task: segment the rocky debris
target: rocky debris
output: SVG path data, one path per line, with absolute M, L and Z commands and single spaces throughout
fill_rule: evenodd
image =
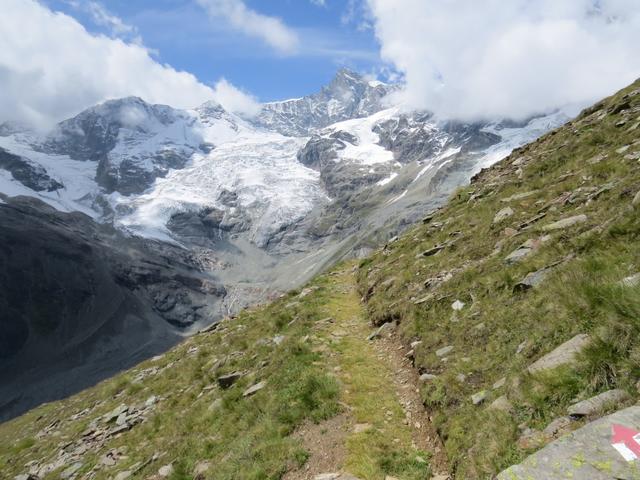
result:
M 517 442 L 517 447 L 523 450 L 528 450 L 540 448 L 546 444 L 549 440 L 547 436 L 543 433 L 537 430 L 527 428 L 521 435 Z
M 194 480 L 204 480 L 206 473 L 210 470 L 212 465 L 209 461 L 199 461 L 194 468 L 193 474 L 194 476 Z
M 320 288 L 316 286 L 313 287 L 308 287 L 303 289 L 297 297 L 298 298 L 304 298 L 309 295 L 318 290 Z
M 546 213 L 542 212 L 527 220 L 518 225 L 518 230 L 522 230 L 526 229 L 543 218 L 546 217 Z
M 528 367 L 528 372 L 532 374 L 556 368 L 560 366 L 574 363 L 578 354 L 584 350 L 590 344 L 590 337 L 586 334 L 579 334 L 572 338 L 538 360 Z
M 455 311 L 460 311 L 465 307 L 465 303 L 459 300 L 456 300 L 456 301 L 452 303 L 451 308 Z
M 70 479 L 71 478 L 82 468 L 83 464 L 80 462 L 76 462 L 66 469 L 60 474 L 60 478 L 64 480 Z
M 530 239 L 525 242 L 521 245 L 514 251 L 505 258 L 505 262 L 509 264 L 517 263 L 522 260 L 528 256 L 536 250 L 544 243 L 550 240 L 550 236 L 546 235 L 536 239 Z
M 522 200 L 537 194 L 539 192 L 538 190 L 534 190 L 534 191 L 523 192 L 521 193 L 515 194 L 509 197 L 501 199 L 501 202 L 508 203 L 514 201 Z
M 563 229 L 568 228 L 577 224 L 586 222 L 588 218 L 585 214 L 581 214 L 560 220 L 547 225 L 542 227 L 542 231 L 551 231 Z
M 369 341 L 379 338 L 386 334 L 388 334 L 394 330 L 396 326 L 394 322 L 385 322 L 367 337 Z
M 130 429 L 146 420 L 157 404 L 157 400 L 152 395 L 143 405 L 139 406 L 122 404 L 106 414 L 92 420 L 85 431 L 81 433 L 77 439 L 62 446 L 48 463 L 38 462 L 30 466 L 29 474 L 41 478 L 45 477 L 52 472 L 61 469 L 68 473 L 67 478 L 71 479 L 82 466 L 84 455 L 89 452 L 97 452 L 112 438 Z M 97 463 L 97 467 L 110 467 L 116 464 L 126 450 L 122 447 L 118 449 L 112 449 L 102 455 Z
M 119 472 L 114 478 L 114 480 L 127 480 L 132 476 L 133 472 L 130 470 L 124 470 L 126 471 Z
M 577 403 L 572 405 L 567 409 L 567 413 L 572 417 L 580 417 L 593 415 L 607 408 L 618 405 L 626 401 L 630 398 L 628 393 L 626 391 L 618 389 L 614 389 L 602 393 L 586 400 Z
M 454 346 L 446 346 L 439 349 L 435 351 L 436 356 L 440 358 L 444 357 L 450 353 L 454 350 Z
M 419 380 L 422 383 L 427 383 L 433 380 L 437 379 L 437 376 L 432 374 L 426 373 L 424 373 L 420 375 Z
M 221 388 L 226 389 L 230 388 L 234 383 L 244 375 L 244 373 L 236 371 L 231 373 L 220 376 L 216 379 L 218 384 Z
M 367 423 L 360 423 L 354 425 L 353 432 L 354 433 L 356 434 L 366 432 L 372 429 L 373 427 L 371 424 Z
M 488 396 L 488 392 L 485 390 L 483 390 L 471 395 L 471 400 L 474 406 L 475 404 L 476 406 L 481 404 L 486 400 Z
M 492 385 L 492 389 L 495 390 L 502 388 L 506 383 L 506 377 L 503 377 L 498 380 Z
M 528 290 L 537 286 L 542 283 L 548 273 L 550 272 L 551 268 L 544 268 L 537 271 L 528 273 L 524 278 L 514 285 L 513 290 L 515 292 L 523 291 Z
M 158 473 L 159 477 L 163 478 L 167 478 L 171 476 L 174 472 L 174 468 L 172 464 L 168 464 L 161 467 L 158 471 Z
M 29 474 L 21 474 L 14 477 L 14 480 L 39 480 L 39 478 L 33 475 Z
M 312 480 L 359 480 L 358 478 L 350 474 L 344 473 L 322 473 L 324 474 L 315 475 Z
M 40 439 L 45 437 L 57 431 L 57 427 L 58 427 L 60 423 L 60 419 L 56 419 L 36 434 L 36 438 Z
M 620 282 L 621 286 L 627 287 L 631 288 L 637 286 L 640 282 L 640 273 L 636 273 L 638 274 L 635 274 L 625 278 Z
M 243 392 L 243 397 L 248 397 L 256 393 L 261 390 L 266 386 L 266 381 L 262 381 L 253 385 Z
M 630 147 L 630 145 L 625 145 L 621 147 L 617 149 L 616 148 L 616 153 L 620 154 L 624 154 Z
M 513 466 L 497 475 L 497 480 L 527 480 L 531 479 L 562 480 L 570 478 L 577 479 L 612 480 L 637 478 L 637 462 L 628 462 L 612 445 L 612 425 L 617 424 L 640 431 L 640 407 L 634 406 L 599 419 L 551 443 L 518 465 Z
M 513 215 L 515 214 L 514 210 L 510 207 L 505 207 L 496 213 L 492 223 L 497 224 L 502 222 Z
M 491 410 L 495 410 L 500 411 L 507 413 L 511 413 L 513 410 L 513 406 L 506 396 L 504 395 L 494 400 L 487 408 Z
M 543 434 L 550 438 L 557 438 L 568 432 L 572 423 L 571 418 L 567 417 L 560 417 L 555 419 L 543 430 Z
M 429 257 L 434 255 L 445 249 L 447 245 L 445 244 L 441 244 L 433 247 L 418 254 L 416 257 L 417 258 L 425 257 Z

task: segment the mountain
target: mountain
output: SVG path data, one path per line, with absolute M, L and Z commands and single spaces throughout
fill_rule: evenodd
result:
M 290 136 L 306 136 L 318 129 L 345 120 L 370 116 L 384 108 L 383 100 L 398 87 L 393 85 L 388 85 L 378 81 L 368 81 L 361 75 L 343 67 L 328 85 L 323 87 L 318 93 L 300 98 L 264 104 L 257 118 L 252 121 L 255 125 Z
M 50 334 L 52 347 L 36 354 L 36 344 L 25 340 L 3 355 L 2 365 L 17 365 L 7 376 L 26 386 L 23 396 L 1 392 L 0 415 L 12 415 L 37 403 L 60 397 L 114 373 L 131 359 L 160 350 L 200 327 L 300 285 L 345 257 L 364 256 L 444 202 L 451 191 L 522 144 L 567 121 L 563 112 L 554 112 L 517 124 L 501 122 L 467 124 L 439 119 L 429 112 L 413 112 L 387 104 L 387 95 L 400 87 L 370 81 L 351 71 L 340 70 L 332 82 L 317 93 L 296 101 L 266 104 L 255 119 L 243 119 L 211 101 L 189 111 L 149 104 L 135 97 L 107 101 L 82 112 L 43 135 L 16 124 L 0 127 L 0 192 L 7 198 L 0 206 L 0 218 L 12 226 L 12 243 L 25 236 L 20 255 L 40 260 L 20 268 L 15 287 L 26 292 L 42 277 L 60 277 L 60 266 L 47 261 L 48 249 L 29 238 L 63 235 L 69 245 L 84 245 L 115 265 L 126 264 L 129 253 L 159 270 L 139 277 L 141 283 L 152 281 L 152 288 L 120 279 L 118 266 L 94 265 L 82 256 L 75 265 L 81 277 L 95 287 L 97 271 L 106 274 L 104 290 L 132 297 L 118 314 L 133 315 L 144 323 L 128 331 L 109 328 L 110 361 L 105 361 L 96 325 L 110 324 L 112 317 L 94 317 L 91 308 L 66 309 L 61 321 L 45 316 L 43 322 L 50 325 L 39 333 L 43 343 Z M 9 335 L 33 333 L 26 313 L 20 327 L 8 309 L 0 313 L 0 323 Z M 71 281 L 61 304 L 71 304 L 78 298 L 99 296 L 100 288 L 85 289 Z M 29 221 L 16 222 L 15 202 L 24 202 L 21 196 L 29 198 L 29 212 L 17 215 L 40 218 L 38 231 L 31 230 Z M 82 364 L 84 373 L 49 385 L 55 376 Z M 81 219 L 83 227 L 59 232 L 68 215 Z M 165 273 L 174 269 L 190 272 L 176 282 Z M 81 344 L 82 360 L 65 353 Z M 87 332 L 75 338 L 76 325 L 86 325 Z M 115 332 L 129 336 L 119 346 Z M 69 253 L 57 250 L 56 255 L 64 259 Z M 85 239 L 80 232 L 96 232 Z M 6 262 L 17 254 L 10 250 Z
M 465 164 L 491 163 L 401 234 L 374 248 L 367 257 L 341 262 L 271 302 L 249 308 L 184 340 L 177 346 L 70 398 L 47 404 L 0 425 L 0 471 L 9 478 L 192 478 L 199 479 L 272 478 L 357 479 L 380 478 L 425 479 L 635 478 L 635 433 L 640 430 L 639 390 L 640 281 L 638 247 L 640 240 L 640 79 L 631 86 L 583 111 L 577 118 L 518 148 L 499 161 L 460 156 L 465 144 L 452 142 L 435 166 L 463 168 Z M 501 135 L 484 153 L 499 152 L 522 135 L 522 126 L 498 124 L 478 130 L 468 126 L 449 126 L 475 138 L 474 145 Z M 348 145 L 362 144 L 360 120 L 318 132 L 318 137 L 345 143 L 333 153 L 354 159 Z M 357 195 L 364 215 L 373 214 L 377 204 Z M 547 124 L 536 118 L 528 124 L 531 133 Z M 316 168 L 327 158 L 312 155 L 308 163 Z M 405 121 L 392 115 L 388 130 Z M 295 236 L 286 230 L 279 247 Z

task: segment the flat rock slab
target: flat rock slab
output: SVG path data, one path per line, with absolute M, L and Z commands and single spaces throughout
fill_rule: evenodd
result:
M 581 352 L 590 342 L 590 337 L 585 334 L 579 334 L 561 345 L 529 366 L 528 371 L 533 374 L 538 372 L 548 370 L 573 363 L 575 361 L 577 354 Z
M 583 214 L 563 219 L 553 223 L 547 225 L 542 228 L 543 231 L 551 231 L 563 229 L 568 228 L 574 225 L 588 221 L 587 220 L 587 216 Z
M 630 398 L 626 391 L 618 389 L 614 389 L 602 393 L 586 400 L 577 403 L 572 405 L 568 408 L 568 414 L 574 417 L 586 416 L 594 414 L 609 406 L 613 406 L 618 407 L 624 402 Z
M 558 479 L 621 480 L 640 480 L 640 460 L 629 462 L 612 446 L 612 425 L 619 424 L 640 431 L 640 407 L 635 406 L 617 412 L 593 422 L 570 434 L 549 444 L 536 453 L 528 457 L 525 461 L 502 472 L 497 476 L 497 480 L 524 480 L 537 479 L 554 480 Z

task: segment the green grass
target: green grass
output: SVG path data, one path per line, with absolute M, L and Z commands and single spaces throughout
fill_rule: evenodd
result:
M 623 388 L 637 398 L 636 382 L 640 379 L 640 289 L 620 286 L 620 279 L 640 271 L 640 217 L 630 201 L 640 188 L 640 164 L 614 152 L 621 146 L 638 142 L 640 133 L 614 127 L 622 114 L 609 115 L 600 123 L 586 113 L 568 125 L 519 150 L 454 194 L 428 225 L 418 225 L 386 249 L 361 262 L 358 280 L 360 293 L 365 296 L 368 316 L 375 324 L 400 318 L 401 330 L 407 341 L 418 338 L 424 341 L 415 358 L 419 369 L 439 376 L 423 388 L 423 399 L 432 411 L 457 479 L 487 478 L 530 454 L 515 447 L 521 424 L 540 429 L 556 417 L 564 414 L 569 403 L 612 388 Z M 534 377 L 524 374 L 528 365 L 577 333 L 589 333 L 595 339 L 574 368 Z M 541 226 L 577 214 L 587 214 L 588 222 L 550 234 L 552 239 L 519 264 L 507 265 L 503 259 L 525 241 L 542 235 Z M 514 406 L 514 414 L 495 412 L 471 404 L 470 395 L 486 388 L 490 393 L 487 403 L 505 394 Z M 561 261 L 538 288 L 518 293 L 512 289 L 526 274 Z M 506 227 L 516 228 L 543 210 L 547 216 L 510 238 L 503 232 Z M 454 245 L 431 257 L 416 257 L 421 251 L 455 238 Z M 451 278 L 440 286 L 425 289 L 423 282 L 441 272 L 451 272 Z M 516 213 L 499 225 L 491 224 L 495 213 L 509 204 Z M 640 87 L 638 82 L 602 104 L 605 109 L 621 102 L 621 96 Z M 452 344 L 455 349 L 445 364 L 435 354 L 435 349 Z M 521 179 L 511 162 L 522 156 L 533 159 L 522 167 Z M 507 203 L 500 199 L 538 189 L 534 195 Z M 457 299 L 466 303 L 464 310 L 454 313 L 450 305 Z M 507 376 L 507 386 L 493 392 L 492 383 Z M 630 100 L 636 118 L 640 109 L 640 94 Z M 596 164 L 587 161 L 602 153 L 608 157 Z M 429 300 L 417 306 L 413 301 L 428 295 Z M 612 187 L 589 199 L 607 183 Z M 390 286 L 382 287 L 384 280 L 397 277 Z M 520 355 L 516 354 L 519 344 L 527 340 Z M 640 141 L 627 152 L 640 150 Z M 465 374 L 465 381 L 457 381 L 458 374 Z M 442 229 L 430 226 L 442 222 Z
M 370 330 L 355 291 L 352 266 L 348 265 L 314 280 L 312 294 L 297 299 L 297 290 L 268 306 L 243 311 L 236 319 L 227 321 L 216 331 L 195 336 L 158 358 L 149 361 L 68 399 L 39 407 L 23 416 L 0 426 L 0 479 L 26 472 L 24 465 L 33 460 L 46 464 L 55 459 L 62 444 L 77 440 L 93 419 L 99 418 L 119 405 L 141 405 L 153 394 L 160 400 L 146 421 L 83 456 L 81 473 L 88 473 L 108 450 L 121 448 L 125 455 L 115 466 L 97 470 L 95 479 L 108 479 L 141 463 L 145 465 L 136 475 L 145 478 L 156 473 L 161 466 L 171 463 L 175 469 L 170 480 L 192 479 L 195 466 L 204 459 L 216 467 L 207 473 L 207 479 L 277 479 L 303 465 L 310 455 L 301 439 L 292 434 L 306 422 L 321 423 L 337 414 L 352 416 L 352 422 L 370 422 L 376 426 L 375 431 L 356 434 L 346 433 L 343 440 L 347 458 L 344 468 L 368 480 L 383 480 L 388 473 L 407 480 L 423 478 L 429 471 L 428 463 L 416 462 L 417 455 L 428 461 L 428 454 L 412 449 L 410 429 L 401 422 L 405 416 L 387 379 L 391 372 L 375 355 L 371 344 L 365 340 Z M 217 386 L 218 376 L 236 371 L 247 374 L 225 391 Z M 266 381 L 266 387 L 251 397 L 243 397 L 244 390 L 258 381 Z M 54 429 L 58 433 L 39 437 L 38 433 L 55 420 L 61 421 Z M 150 367 L 161 370 L 139 382 L 135 378 Z M 394 420 L 383 426 L 381 413 L 394 410 Z M 63 467 L 50 473 L 44 480 L 58 479 Z M 90 413 L 75 420 L 72 416 L 88 408 Z M 276 335 L 285 337 L 278 346 L 271 341 Z M 330 316 L 335 322 L 320 322 Z

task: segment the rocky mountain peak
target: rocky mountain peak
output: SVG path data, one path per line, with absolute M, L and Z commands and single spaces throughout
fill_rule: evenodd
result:
M 341 68 L 336 74 L 329 84 L 322 87 L 319 92 L 302 98 L 268 103 L 264 105 L 262 111 L 257 118 L 252 121 L 255 125 L 277 131 L 285 135 L 296 136 L 306 136 L 320 129 L 337 122 L 372 115 L 384 108 L 383 98 L 397 87 L 379 82 L 369 82 L 360 74 L 346 68 Z

